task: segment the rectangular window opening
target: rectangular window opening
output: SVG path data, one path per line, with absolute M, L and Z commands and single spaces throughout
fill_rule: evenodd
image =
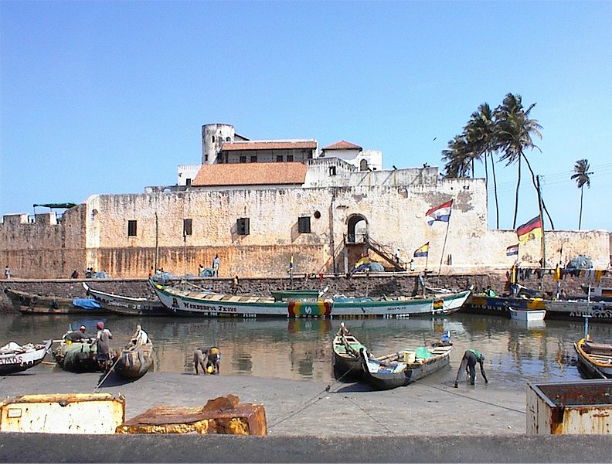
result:
M 304 217 L 299 217 L 298 220 L 298 232 L 301 233 L 311 233 L 311 224 L 309 215 Z
M 183 222 L 183 236 L 191 236 L 192 234 L 192 219 L 184 219 Z
M 237 231 L 238 235 L 249 235 L 250 233 L 250 219 L 248 218 L 239 218 L 237 221 Z
M 128 237 L 136 237 L 137 235 L 137 221 L 135 220 L 128 220 Z

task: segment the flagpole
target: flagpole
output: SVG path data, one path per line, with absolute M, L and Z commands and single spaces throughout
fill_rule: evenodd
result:
M 442 263 L 444 256 L 445 248 L 447 241 L 448 234 L 450 221 L 450 217 L 452 217 L 452 208 L 454 204 L 454 198 L 449 209 L 449 217 L 447 222 L 447 226 L 444 241 L 441 256 L 440 262 L 439 266 L 438 277 L 440 276 Z
M 541 269 L 541 273 L 540 290 L 542 289 L 543 285 L 544 267 L 545 269 L 546 261 L 545 236 L 544 231 L 543 205 L 541 196 L 540 177 L 539 175 L 536 175 L 537 192 L 538 198 L 539 213 L 540 221 L 542 229 L 541 242 L 541 252 L 542 256 Z

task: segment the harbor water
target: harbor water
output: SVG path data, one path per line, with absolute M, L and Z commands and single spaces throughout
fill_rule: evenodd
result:
M 154 370 L 160 372 L 193 373 L 193 351 L 200 346 L 218 346 L 222 352 L 221 374 L 241 375 L 300 380 L 333 381 L 331 341 L 340 324 L 341 319 L 281 319 L 126 317 L 111 315 L 98 316 L 90 315 L 25 315 L 2 314 L 0 329 L 0 342 L 37 343 L 45 339 L 59 339 L 71 326 L 74 330 L 84 323 L 93 334 L 96 321 L 103 321 L 113 334 L 113 348 L 118 349 L 127 343 L 137 324 L 141 324 L 154 342 Z M 426 382 L 452 382 L 463 352 L 470 348 L 477 348 L 486 355 L 485 368 L 490 381 L 515 385 L 536 382 L 572 381 L 582 378 L 576 366 L 576 355 L 572 344 L 585 333 L 581 322 L 556 320 L 525 323 L 496 316 L 457 313 L 441 318 L 379 319 L 350 319 L 343 321 L 353 334 L 377 356 L 403 350 L 410 350 L 436 340 L 448 329 L 451 333 L 454 348 L 449 369 L 425 379 Z M 612 325 L 592 322 L 588 330 L 595 340 L 612 340 Z M 52 357 L 47 357 L 46 362 L 54 361 Z

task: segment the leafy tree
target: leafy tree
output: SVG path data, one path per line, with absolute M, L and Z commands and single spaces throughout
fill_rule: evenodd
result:
M 589 171 L 590 167 L 589 163 L 587 159 L 581 159 L 576 161 L 574 168 L 574 173 L 571 177 L 572 180 L 576 180 L 577 186 L 580 190 L 580 201 L 579 224 L 579 231 L 581 228 L 581 223 L 583 207 L 583 189 L 585 185 L 590 189 L 590 176 L 594 173 Z

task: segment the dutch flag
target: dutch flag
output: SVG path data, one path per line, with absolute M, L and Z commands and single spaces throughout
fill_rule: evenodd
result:
M 431 226 L 436 221 L 449 222 L 453 200 L 451 200 L 440 205 L 430 209 L 426 212 L 426 216 L 432 218 L 427 222 Z

